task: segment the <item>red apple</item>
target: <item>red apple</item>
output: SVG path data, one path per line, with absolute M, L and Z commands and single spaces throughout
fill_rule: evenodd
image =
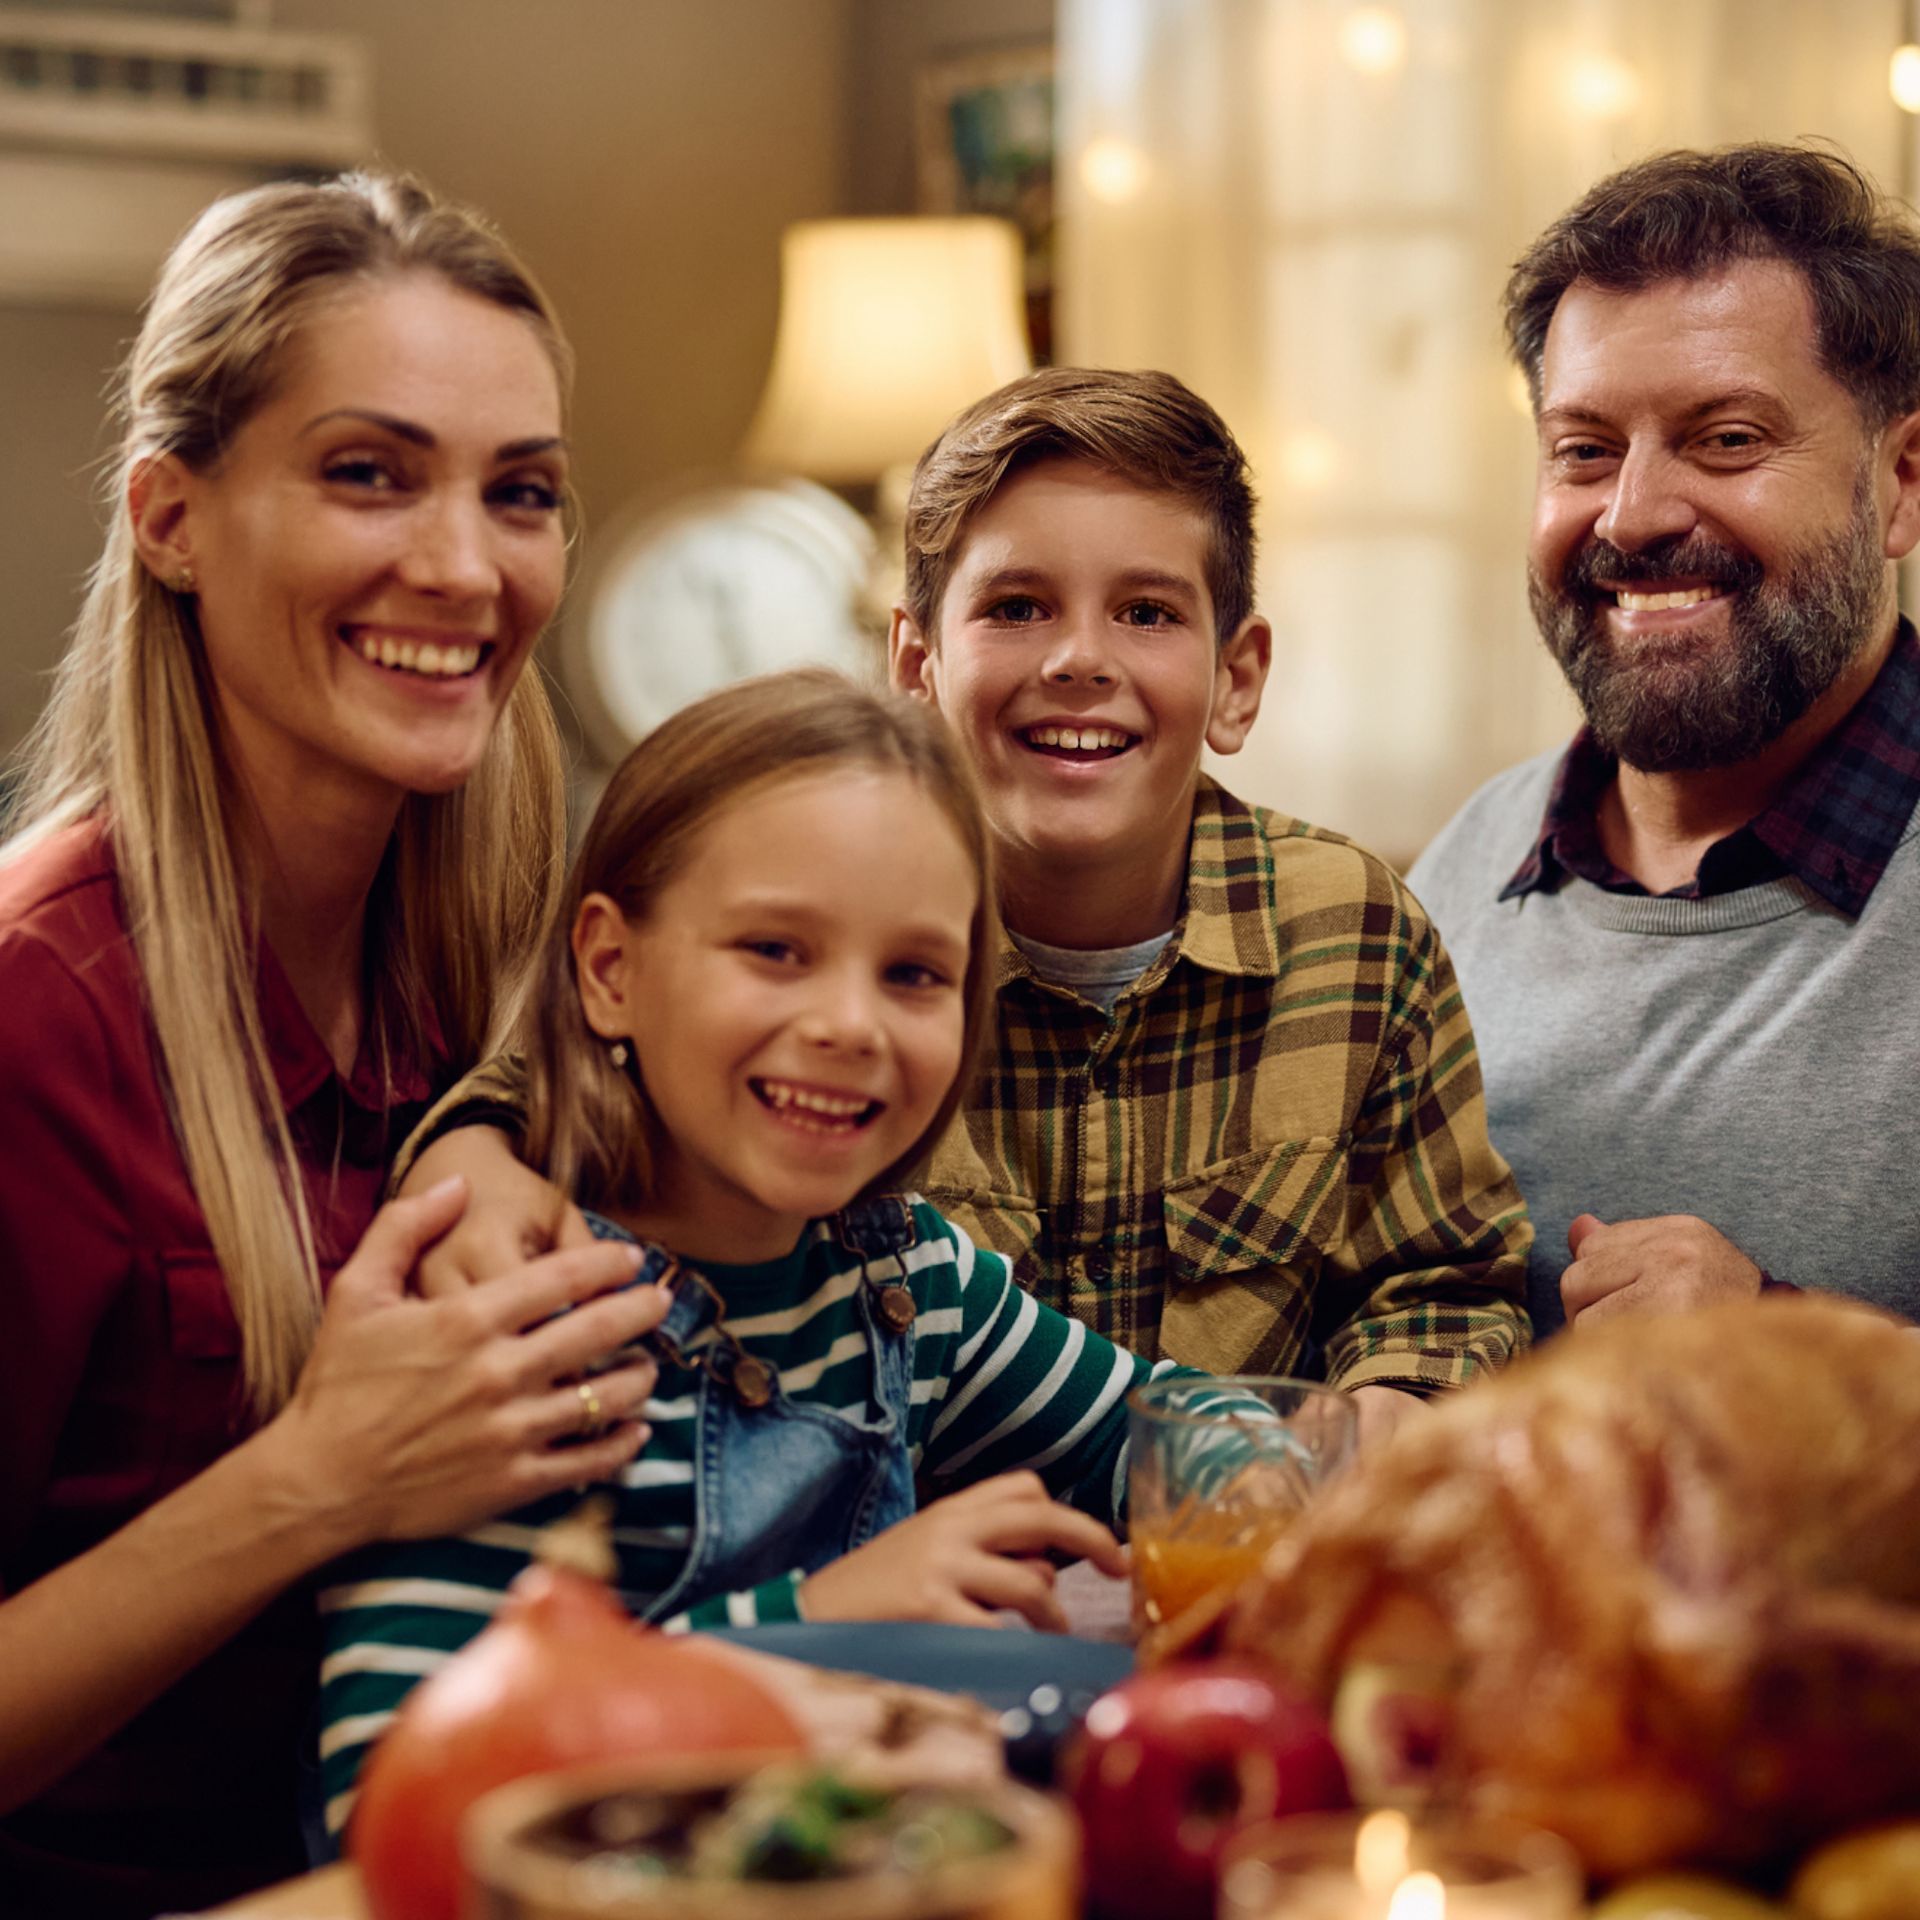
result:
M 1346 1774 L 1323 1715 L 1253 1662 L 1217 1661 L 1166 1667 L 1131 1678 L 1096 1701 L 1065 1761 L 1065 1783 L 1083 1823 L 1087 1885 L 1093 1909 L 1104 1920 L 1212 1920 L 1220 1855 L 1241 1830 L 1275 1816 L 1351 1806 Z

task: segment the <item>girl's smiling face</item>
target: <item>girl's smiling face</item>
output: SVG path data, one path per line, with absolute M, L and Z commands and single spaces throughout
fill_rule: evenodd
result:
M 689 1257 L 737 1263 L 773 1258 L 791 1249 L 807 1221 L 835 1212 L 916 1143 L 949 1091 L 963 1055 L 966 975 L 979 880 L 965 843 L 942 807 L 906 772 L 840 765 L 757 786 L 706 821 L 645 919 L 631 926 L 606 894 L 587 897 L 572 934 L 585 1017 L 602 1040 L 628 1040 L 660 1127 L 651 1200 L 632 1225 Z

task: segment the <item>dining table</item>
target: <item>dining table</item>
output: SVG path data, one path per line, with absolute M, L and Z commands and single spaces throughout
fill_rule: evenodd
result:
M 1008 1615 L 1005 1630 L 1023 1638 L 1008 1641 L 1005 1668 L 1014 1674 L 1070 1669 L 1075 1675 L 1124 1670 L 1117 1651 L 1131 1640 L 1131 1592 L 1126 1580 L 1110 1578 L 1084 1562 L 1061 1569 L 1055 1588 L 1068 1624 L 1070 1640 L 1029 1634 L 1025 1622 Z M 343 1861 L 267 1888 L 205 1913 L 204 1920 L 371 1920 L 356 1868 Z M 857 1632 L 871 1657 L 865 1663 L 889 1678 L 888 1623 L 866 1623 Z M 955 1687 L 984 1694 L 985 1689 L 968 1685 L 977 1663 L 969 1660 L 953 1667 Z M 745 1644 L 780 1638 L 776 1630 L 739 1629 L 726 1635 Z M 941 1674 L 916 1660 L 910 1677 L 940 1686 Z M 791 1654 L 800 1643 L 790 1632 L 773 1650 Z M 979 1629 L 919 1629 L 919 1634 L 971 1634 Z M 824 1645 L 854 1647 L 857 1638 L 850 1633 L 843 1642 L 823 1636 Z M 913 1634 L 915 1623 L 898 1623 L 896 1634 Z M 838 1664 L 837 1656 L 820 1664 Z

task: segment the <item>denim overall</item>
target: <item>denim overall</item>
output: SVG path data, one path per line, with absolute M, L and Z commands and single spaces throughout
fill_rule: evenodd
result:
M 915 1512 L 914 1484 L 907 1437 L 912 1379 L 913 1319 L 898 1258 L 917 1238 L 910 1210 L 902 1201 L 888 1197 L 856 1204 L 833 1217 L 829 1226 L 842 1246 L 860 1258 L 864 1275 L 855 1298 L 871 1364 L 866 1405 L 848 1412 L 797 1403 L 771 1375 L 760 1405 L 760 1382 L 739 1378 L 739 1350 L 722 1338 L 698 1348 L 689 1371 L 698 1400 L 694 1464 L 695 1518 L 689 1556 L 677 1580 L 646 1608 L 648 1619 L 666 1618 L 714 1594 L 746 1590 L 793 1570 L 812 1574 Z M 599 1237 L 631 1239 L 624 1230 L 590 1213 L 587 1222 Z M 634 1284 L 648 1284 L 660 1270 L 650 1254 Z
M 696 1346 L 715 1325 L 712 1294 L 700 1286 L 682 1284 L 660 1332 L 635 1344 L 652 1357 L 685 1367 L 698 1396 L 694 1470 L 695 1520 L 689 1556 L 676 1582 L 645 1609 L 648 1620 L 666 1618 L 713 1594 L 744 1591 L 790 1571 L 813 1573 L 916 1511 L 907 1435 L 912 1378 L 913 1314 L 898 1258 L 918 1237 L 908 1205 L 887 1195 L 848 1207 L 829 1222 L 836 1239 L 861 1260 L 863 1275 L 856 1301 L 872 1364 L 867 1405 L 851 1414 L 795 1403 L 769 1372 L 764 1404 L 752 1405 L 734 1385 L 738 1351 L 726 1338 Z M 300 1763 L 300 1821 L 310 1861 L 317 1866 L 338 1858 L 336 1844 L 326 1835 L 317 1751 L 318 1703 Z M 645 1257 L 632 1285 L 653 1284 L 680 1264 L 656 1244 L 640 1241 Z M 588 1211 L 585 1222 L 598 1238 L 635 1241 L 629 1231 Z M 633 1355 L 631 1348 L 610 1357 L 595 1372 Z

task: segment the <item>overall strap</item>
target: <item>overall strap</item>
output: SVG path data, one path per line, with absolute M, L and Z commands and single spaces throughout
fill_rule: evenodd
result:
M 628 1287 L 658 1284 L 670 1289 L 670 1306 L 659 1326 L 611 1358 L 618 1360 L 643 1350 L 675 1366 L 706 1372 L 727 1386 L 744 1407 L 757 1408 L 769 1403 L 775 1381 L 772 1368 L 744 1348 L 725 1322 L 723 1300 L 703 1274 L 654 1241 L 640 1239 L 623 1227 L 591 1211 L 584 1211 L 585 1222 L 597 1238 L 639 1245 L 643 1255 L 641 1267 Z
M 910 1204 L 902 1196 L 887 1194 L 856 1201 L 834 1216 L 833 1227 L 840 1246 L 860 1259 L 863 1279 L 878 1320 L 894 1334 L 904 1334 L 912 1325 L 917 1309 L 899 1257 L 918 1242 L 919 1234 Z M 889 1259 L 893 1262 L 893 1277 L 876 1277 L 871 1270 L 871 1262 Z

